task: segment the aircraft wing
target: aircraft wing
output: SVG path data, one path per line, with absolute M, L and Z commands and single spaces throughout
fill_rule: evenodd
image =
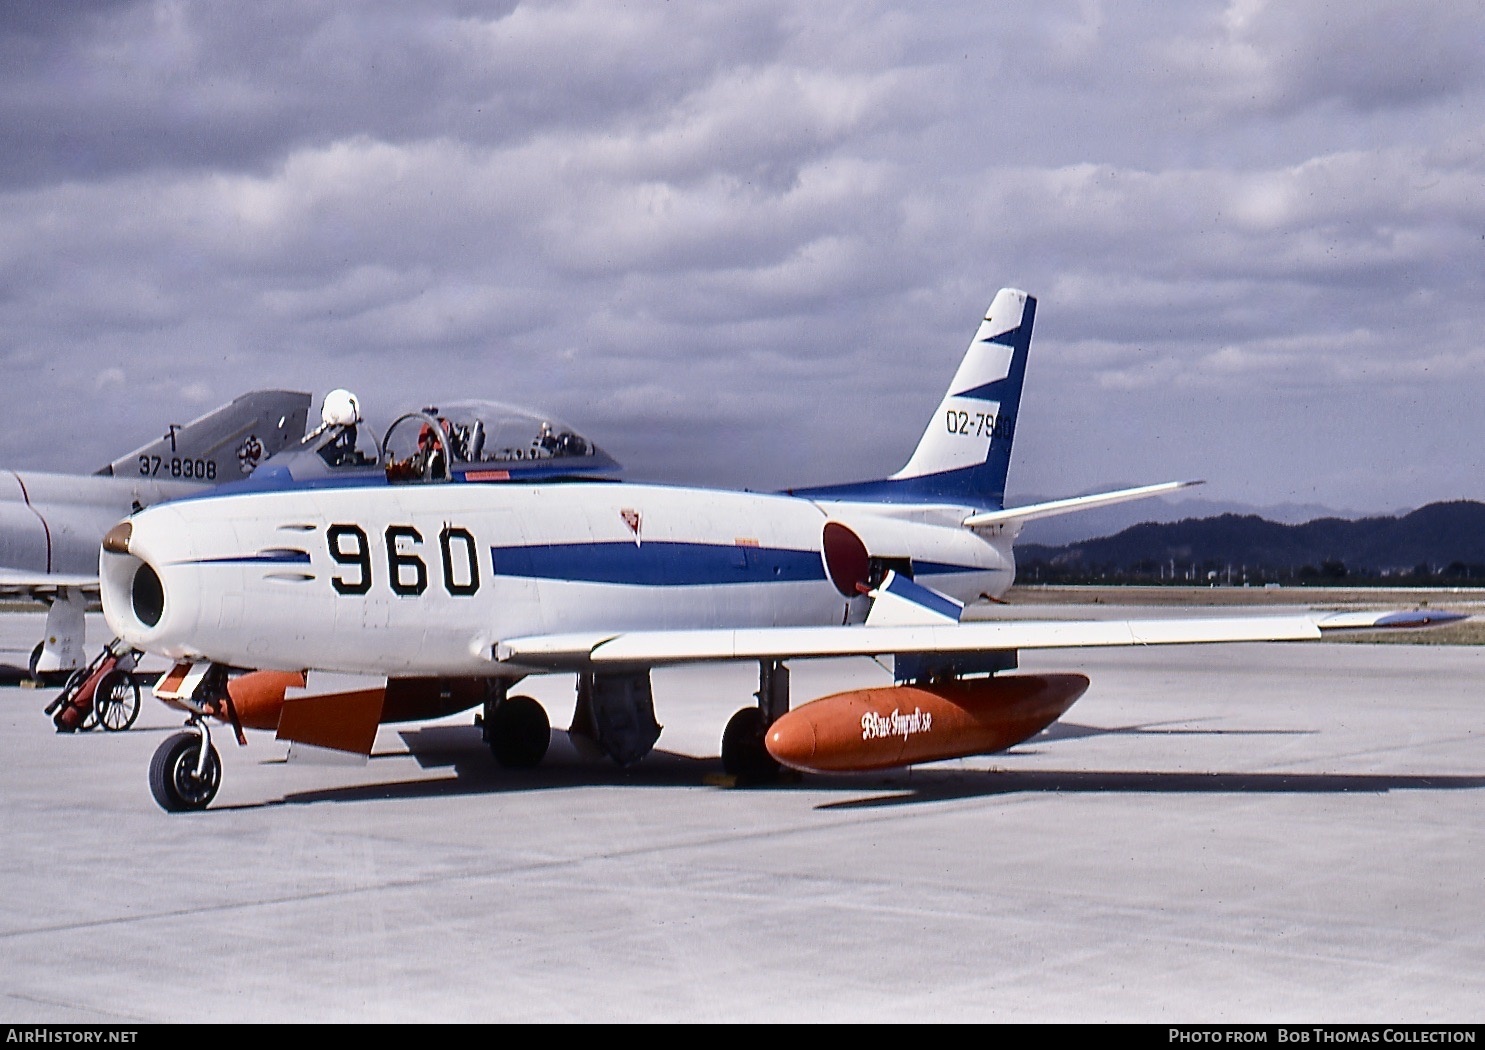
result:
M 0 569 L 0 598 L 27 598 L 39 600 L 54 598 L 63 589 L 97 599 L 100 595 L 99 578 L 95 575 L 29 573 L 21 571 Z
M 1316 640 L 1331 632 L 1428 627 L 1464 619 L 1461 614 L 1424 610 L 1408 611 L 1292 614 L 1281 616 L 1213 617 L 1123 620 L 978 622 L 887 626 L 777 627 L 729 630 L 720 629 L 557 634 L 508 639 L 493 647 L 497 662 L 555 670 L 660 665 L 742 659 L 793 659 L 910 654 L 943 654 L 1042 649 L 1243 642 Z

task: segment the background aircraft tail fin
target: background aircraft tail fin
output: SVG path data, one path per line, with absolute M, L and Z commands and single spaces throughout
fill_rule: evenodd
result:
M 172 424 L 161 438 L 145 445 L 101 468 L 97 474 L 218 483 L 242 478 L 267 457 L 304 437 L 312 397 L 309 393 L 261 389 L 246 394 L 183 425 Z
M 888 478 L 875 482 L 792 490 L 796 495 L 834 499 L 856 499 L 891 502 L 942 503 L 998 509 L 1003 506 L 1005 486 L 1037 300 L 1023 291 L 1007 288 L 997 293 L 940 404 L 906 465 Z

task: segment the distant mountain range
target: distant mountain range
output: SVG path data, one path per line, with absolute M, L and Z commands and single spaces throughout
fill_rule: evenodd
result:
M 1024 582 L 1079 579 L 1180 580 L 1217 578 L 1234 582 L 1379 578 L 1427 581 L 1477 579 L 1485 584 L 1485 502 L 1454 501 L 1431 504 L 1398 516 L 1363 517 L 1351 520 L 1328 515 L 1299 523 L 1278 522 L 1255 514 L 1229 513 L 1171 521 L 1144 521 L 1108 535 L 1063 543 L 1017 542 L 1018 578 Z
M 1021 542 L 1048 545 L 1063 545 L 1093 538 L 1110 536 L 1128 527 L 1151 522 L 1173 522 L 1191 519 L 1211 518 L 1229 514 L 1248 516 L 1255 515 L 1279 524 L 1300 524 L 1324 518 L 1359 519 L 1369 516 L 1364 512 L 1338 509 L 1318 504 L 1286 503 L 1261 507 L 1237 502 L 1189 498 L 1175 500 L 1158 498 L 1134 501 L 1030 522 L 1022 533 Z M 1021 496 L 1005 501 L 1008 507 L 1047 501 L 1059 497 L 1041 496 Z M 1401 509 L 1391 513 L 1404 515 L 1408 510 Z

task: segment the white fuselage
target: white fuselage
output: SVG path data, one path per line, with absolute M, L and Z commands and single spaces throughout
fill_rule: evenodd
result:
M 911 568 L 919 581 L 962 601 L 1002 594 L 1012 580 L 1011 535 L 964 529 L 965 508 L 821 502 L 787 496 L 631 484 L 576 482 L 553 484 L 446 484 L 303 489 L 190 499 L 145 510 L 131 518 L 126 552 L 104 550 L 101 566 L 103 605 L 112 630 L 140 649 L 179 659 L 207 659 L 237 667 L 322 670 L 390 675 L 499 675 L 492 648 L 505 639 L 580 632 L 835 625 L 864 618 L 868 603 L 846 577 L 871 559 Z M 835 540 L 826 554 L 825 526 L 832 521 Z

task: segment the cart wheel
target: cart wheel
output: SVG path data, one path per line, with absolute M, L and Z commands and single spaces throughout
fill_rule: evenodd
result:
M 108 731 L 123 731 L 131 727 L 137 718 L 141 707 L 141 695 L 139 685 L 131 674 L 122 670 L 116 669 L 105 674 L 99 682 L 95 691 L 93 706 L 99 726 Z

